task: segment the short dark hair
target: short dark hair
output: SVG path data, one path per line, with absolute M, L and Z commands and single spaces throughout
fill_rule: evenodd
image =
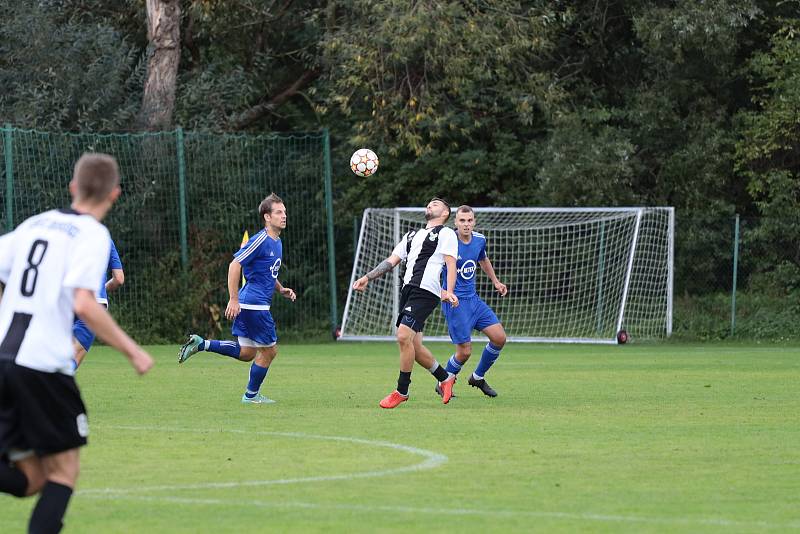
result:
M 271 214 L 273 205 L 278 203 L 283 204 L 283 200 L 279 197 L 273 192 L 269 195 L 263 200 L 261 202 L 258 209 L 260 222 L 263 224 L 264 222 L 264 214 Z
M 429 203 L 431 202 L 438 201 L 444 204 L 448 209 L 447 213 L 447 217 L 445 220 L 446 223 L 449 219 L 451 212 L 451 206 L 449 202 L 445 199 L 441 197 L 435 196 L 429 201 Z
M 467 205 L 463 205 L 459 206 L 456 212 L 457 213 L 465 212 L 472 213 L 473 213 L 474 216 L 474 210 L 471 206 Z
M 115 158 L 107 154 L 97 153 L 84 153 L 75 164 L 73 178 L 77 186 L 77 197 L 81 200 L 96 203 L 103 201 L 120 182 L 120 176 L 118 164 Z

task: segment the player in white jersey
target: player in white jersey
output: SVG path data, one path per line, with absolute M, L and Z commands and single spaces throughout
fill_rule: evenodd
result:
M 380 402 L 381 408 L 394 408 L 408 399 L 411 373 L 415 361 L 430 371 L 438 381 L 444 404 L 449 403 L 455 376 L 450 376 L 439 364 L 428 349 L 422 343 L 424 322 L 441 300 L 458 307 L 459 300 L 451 291 L 443 290 L 441 284 L 441 274 L 444 264 L 448 266 L 448 287 L 455 287 L 457 240 L 455 231 L 444 226 L 450 215 L 450 205 L 438 196 L 427 203 L 425 217 L 428 222 L 425 228 L 408 232 L 395 247 L 392 254 L 371 271 L 354 282 L 353 290 L 364 291 L 368 283 L 390 271 L 405 259 L 406 269 L 401 293 L 396 335 L 400 353 L 400 372 L 396 389 Z
M 127 335 L 95 299 L 95 293 L 108 261 L 110 235 L 100 222 L 120 195 L 118 166 L 115 159 L 105 154 L 84 154 L 77 163 L 69 186 L 73 199 L 72 208 L 49 211 L 27 219 L 12 232 L 0 237 L 0 282 L 6 285 L 0 307 L 0 491 L 19 497 L 40 494 L 29 521 L 29 532 L 58 532 L 79 472 L 79 448 L 87 443 L 88 425 L 85 408 L 74 378 L 72 334 L 73 318 L 76 314 L 107 343 L 124 353 L 138 373 L 143 374 L 153 365 L 152 358 Z

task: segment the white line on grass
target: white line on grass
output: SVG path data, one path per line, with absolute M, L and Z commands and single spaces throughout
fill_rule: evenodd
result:
M 79 490 L 75 493 L 84 497 L 107 500 L 131 500 L 145 502 L 197 505 L 244 506 L 278 509 L 303 509 L 344 511 L 370 513 L 429 514 L 463 516 L 529 517 L 579 521 L 651 524 L 692 525 L 772 529 L 800 529 L 800 522 L 776 523 L 761 521 L 740 521 L 721 518 L 668 518 L 664 517 L 524 510 L 465 509 L 449 507 L 440 508 L 374 505 L 325 504 L 291 501 L 287 502 L 230 500 L 210 498 L 194 498 L 167 496 L 136 495 L 142 492 L 227 488 L 331 481 L 378 477 L 436 468 L 448 461 L 447 456 L 427 450 L 389 442 L 338 436 L 328 436 L 289 432 L 271 432 L 230 429 L 208 430 L 138 426 L 109 426 L 104 428 L 115 430 L 154 431 L 169 433 L 229 433 L 335 441 L 387 448 L 424 457 L 423 461 L 413 465 L 390 469 L 347 474 L 253 481 L 152 486 L 138 486 L 134 488 L 103 488 Z
M 146 492 L 200 489 L 211 489 L 260 486 L 332 481 L 378 477 L 437 468 L 449 460 L 445 455 L 419 448 L 383 441 L 337 436 L 329 436 L 290 432 L 249 431 L 233 429 L 205 430 L 182 428 L 169 428 L 138 426 L 109 426 L 104 428 L 115 430 L 154 431 L 165 433 L 229 433 L 343 442 L 391 449 L 423 457 L 423 461 L 412 465 L 389 469 L 363 472 L 279 479 L 230 482 L 213 482 L 193 484 L 149 486 L 139 486 L 132 488 L 101 488 L 80 490 L 76 493 L 81 495 L 104 494 L 126 494 Z
M 739 521 L 720 518 L 675 518 L 605 514 L 512 510 L 471 509 L 373 505 L 325 504 L 292 501 L 286 502 L 265 501 L 253 500 L 249 501 L 208 498 L 185 498 L 181 497 L 102 494 L 86 495 L 92 498 L 115 500 L 132 500 L 146 502 L 208 506 L 208 505 L 256 507 L 276 509 L 299 509 L 326 510 L 373 513 L 424 514 L 459 516 L 531 517 L 561 520 L 651 524 L 719 526 L 724 527 L 780 529 L 800 529 L 800 522 L 780 523 L 773 523 L 761 521 Z

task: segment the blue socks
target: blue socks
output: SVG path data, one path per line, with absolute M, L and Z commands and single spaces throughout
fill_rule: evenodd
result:
M 205 350 L 238 359 L 240 354 L 240 346 L 238 342 L 230 341 L 207 340 L 202 344 L 200 346 L 200 350 Z
M 446 365 L 446 369 L 448 373 L 456 375 L 460 372 L 462 368 L 462 364 L 457 360 L 454 353 L 449 359 Z
M 473 374 L 478 379 L 482 379 L 498 358 L 502 347 L 496 347 L 490 341 L 483 350 L 480 361 Z
M 256 396 L 268 372 L 269 367 L 262 367 L 253 362 L 250 368 L 250 376 L 245 395 L 248 398 L 252 398 Z

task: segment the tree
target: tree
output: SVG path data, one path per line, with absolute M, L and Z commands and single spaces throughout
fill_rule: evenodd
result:
M 367 204 L 393 205 L 423 202 L 433 194 L 448 195 L 462 202 L 516 204 L 531 202 L 532 182 L 541 152 L 537 145 L 546 135 L 547 118 L 564 94 L 545 67 L 557 30 L 568 15 L 554 10 L 548 1 L 522 3 L 509 0 L 489 2 L 413 2 L 394 0 L 385 2 L 342 2 L 336 11 L 336 22 L 322 43 L 322 52 L 330 66 L 323 75 L 317 107 L 329 123 L 342 126 L 333 131 L 344 145 L 336 160 L 346 162 L 352 149 L 367 145 L 378 153 L 385 166 L 365 184 L 364 180 L 342 176 L 348 202 L 359 208 Z M 354 31 L 352 21 L 369 20 L 368 31 Z M 360 192 L 366 187 L 373 192 L 367 197 Z
M 145 81 L 139 122 L 142 127 L 149 130 L 171 129 L 175 102 L 176 84 L 181 53 L 180 32 L 181 13 L 179 0 L 147 0 L 148 55 L 147 77 Z
M 754 97 L 755 109 L 743 111 L 739 114 L 742 136 L 736 147 L 736 162 L 738 171 L 749 179 L 748 189 L 764 218 L 749 237 L 759 259 L 756 270 L 767 273 L 771 287 L 800 290 L 800 19 L 788 19 L 780 29 L 771 37 L 769 49 L 755 54 L 749 62 L 752 81 L 755 86 Z
M 187 128 L 229 131 L 270 131 L 318 129 L 320 120 L 312 107 L 310 94 L 314 91 L 321 71 L 318 47 L 324 11 L 314 0 L 296 0 L 266 3 L 258 0 L 240 0 L 233 2 L 195 0 L 187 6 L 183 29 L 185 49 L 189 52 L 182 61 L 177 98 L 176 119 Z

